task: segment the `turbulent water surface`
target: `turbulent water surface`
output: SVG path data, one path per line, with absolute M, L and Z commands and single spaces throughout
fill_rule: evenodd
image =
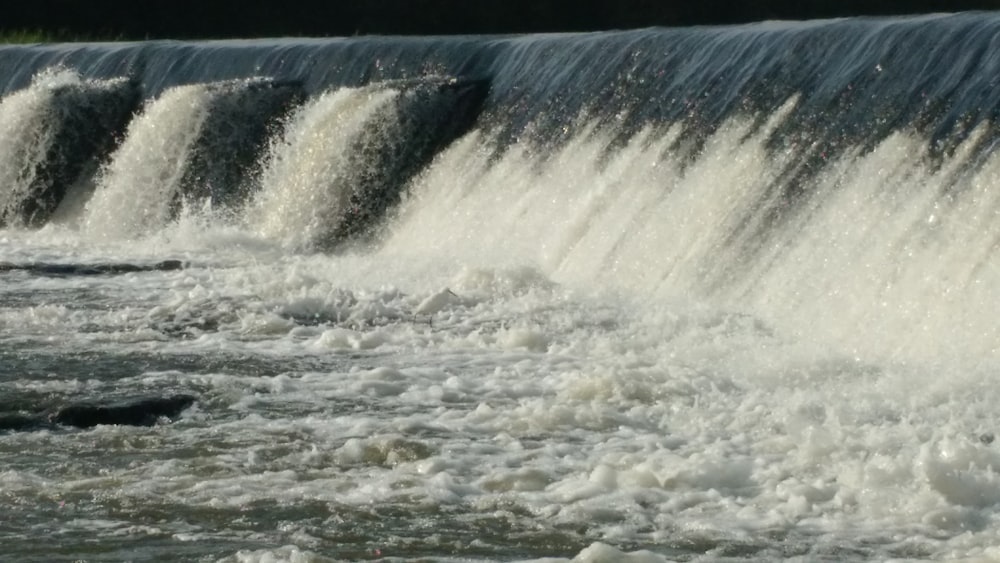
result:
M 0 47 L 0 391 L 0 549 L 5 560 L 30 561 L 580 560 L 586 561 L 1000 559 L 1000 443 L 996 443 L 1000 333 L 994 311 L 1000 299 L 1000 155 L 996 122 L 1000 108 L 1000 17 L 983 13 L 553 36 L 304 40 Z M 68 405 L 112 406 L 177 395 L 195 396 L 194 405 L 145 425 L 70 426 L 55 414 Z

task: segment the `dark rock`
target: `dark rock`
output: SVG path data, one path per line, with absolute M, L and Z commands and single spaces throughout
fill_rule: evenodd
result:
M 152 271 L 170 271 L 182 269 L 184 264 L 178 260 L 167 260 L 152 264 L 108 263 L 86 264 L 21 263 L 0 263 L 0 272 L 23 271 L 38 275 L 49 276 L 77 276 L 110 275 Z
M 4 414 L 0 416 L 0 432 L 16 432 L 42 430 L 51 427 L 51 424 L 42 418 L 36 416 L 32 416 L 21 414 Z
M 189 395 L 177 395 L 166 397 L 149 398 L 107 405 L 89 404 L 78 404 L 64 407 L 48 418 L 52 423 L 79 428 L 89 428 L 99 425 L 151 426 L 157 423 L 161 417 L 173 419 L 196 402 L 196 398 Z

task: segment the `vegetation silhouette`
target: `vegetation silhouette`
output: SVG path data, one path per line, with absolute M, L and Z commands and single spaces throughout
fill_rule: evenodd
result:
M 727 24 L 777 19 L 794 20 L 869 15 L 894 15 L 1000 9 L 1000 0 L 747 0 L 739 3 L 728 0 L 620 0 L 615 2 L 589 0 L 515 0 L 472 2 L 465 0 L 335 0 L 319 3 L 236 0 L 175 0 L 168 2 L 136 2 L 132 0 L 107 0 L 99 4 L 69 0 L 37 0 L 5 6 L 0 39 L 9 42 L 35 42 L 89 40 L 196 39 L 250 37 L 386 35 L 491 34 L 586 31 L 665 26 Z

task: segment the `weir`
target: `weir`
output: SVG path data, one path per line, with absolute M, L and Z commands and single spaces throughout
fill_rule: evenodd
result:
M 102 159 L 81 218 L 82 232 L 110 241 L 151 235 L 172 222 L 182 208 L 204 212 L 292 249 L 339 250 L 346 241 L 376 241 L 385 252 L 418 245 L 474 260 L 530 261 L 560 279 L 600 279 L 648 292 L 681 293 L 795 315 L 799 305 L 830 313 L 845 295 L 859 306 L 852 322 L 869 315 L 875 302 L 896 311 L 881 318 L 895 327 L 951 314 L 926 295 L 966 295 L 980 305 L 993 297 L 971 288 L 993 284 L 990 264 L 1000 232 L 992 220 L 998 135 L 1000 18 L 990 13 L 905 18 L 763 23 L 743 26 L 504 37 L 349 38 L 26 46 L 0 47 L 0 90 L 6 93 L 0 115 L 17 133 L 2 159 L 4 218 L 17 224 L 40 226 L 66 188 L 89 167 L 69 166 L 52 144 L 89 147 L 70 161 Z M 83 99 L 107 98 L 110 87 L 133 88 L 144 101 L 112 155 L 105 152 L 119 140 L 111 126 L 81 126 Z M 80 77 L 71 101 L 25 104 L 47 92 L 44 77 L 62 68 Z M 40 131 L 101 131 L 107 144 L 82 143 Z M 45 188 L 30 188 L 18 170 L 56 170 Z
M 0 229 L 0 485 L 6 502 L 0 544 L 11 560 L 142 559 L 431 559 L 669 561 L 725 557 L 752 560 L 952 560 L 996 556 L 1000 538 L 1000 452 L 997 445 L 1000 273 L 1000 14 L 958 14 L 908 18 L 762 23 L 744 26 L 497 37 L 374 37 L 0 47 L 0 192 L 10 218 Z M 135 97 L 116 134 L 90 122 L 112 91 Z M 52 215 L 21 213 L 44 187 L 66 188 Z M 35 171 L 58 170 L 76 157 L 85 162 L 63 182 L 35 183 Z M 107 140 L 99 150 L 59 130 Z

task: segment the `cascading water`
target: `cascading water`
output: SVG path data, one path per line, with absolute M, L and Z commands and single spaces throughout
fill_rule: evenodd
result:
M 206 200 L 217 205 L 233 198 L 232 192 L 247 191 L 253 164 L 265 137 L 295 98 L 296 91 L 255 81 L 237 81 L 174 87 L 150 103 L 132 124 L 126 134 L 126 141 L 102 172 L 97 192 L 88 205 L 85 227 L 89 233 L 109 238 L 120 238 L 140 235 L 162 227 L 176 215 L 176 210 L 183 199 Z
M 203 84 L 173 88 L 148 106 L 130 125 L 124 142 L 100 176 L 98 189 L 88 203 L 84 222 L 86 231 L 111 239 L 133 237 L 164 226 L 171 217 L 172 208 L 178 193 L 180 180 L 188 162 L 188 153 L 197 138 L 201 125 L 207 117 L 206 109 L 212 93 Z
M 297 248 L 330 248 L 350 237 L 364 233 L 398 202 L 407 182 L 428 163 L 436 151 L 470 127 L 477 115 L 487 84 L 425 78 L 418 82 L 381 84 L 365 88 L 345 88 L 323 93 L 293 117 L 285 135 L 273 145 L 262 176 L 262 190 L 246 219 L 249 226 L 268 238 L 277 238 Z
M 45 223 L 68 192 L 79 184 L 89 182 L 96 166 L 114 144 L 114 140 L 134 107 L 137 97 L 131 84 L 126 80 L 84 81 L 75 71 L 55 68 L 38 74 L 30 87 L 5 98 L 0 106 L 0 127 L 3 141 L 0 150 L 0 183 L 6 187 L 0 194 L 0 224 L 39 226 Z
M 291 109 L 301 102 L 303 96 L 300 85 L 292 83 L 273 83 L 261 80 L 247 80 L 215 86 L 212 102 L 195 143 L 190 150 L 190 161 L 186 164 L 185 176 L 181 181 L 182 197 L 193 200 L 208 200 L 214 208 L 237 207 L 256 190 L 255 177 L 259 172 L 256 164 L 263 158 L 269 137 L 281 130 L 281 123 Z
M 265 237 L 288 241 L 294 247 L 307 246 L 336 227 L 348 210 L 352 187 L 351 180 L 359 172 L 348 167 L 350 145 L 366 127 L 377 127 L 391 135 L 391 124 L 383 121 L 392 117 L 384 109 L 399 93 L 391 89 L 340 89 L 323 94 L 293 116 L 285 137 L 273 145 L 271 155 L 262 177 L 262 189 L 247 221 Z
M 46 156 L 54 129 L 51 125 L 52 118 L 46 114 L 53 111 L 50 102 L 54 87 L 77 82 L 79 77 L 69 71 L 41 74 L 35 81 L 41 88 L 31 88 L 6 98 L 0 106 L 3 123 L 3 183 L 7 188 L 2 206 L 4 222 L 18 221 L 17 207 L 21 201 L 30 197 L 37 168 Z
M 86 558 L 97 550 L 114 559 L 293 560 L 574 558 L 581 561 L 995 559 L 1000 541 L 1000 452 L 996 444 L 998 333 L 990 306 L 1000 298 L 997 270 L 1000 88 L 1000 17 L 993 13 L 541 36 L 333 39 L 0 48 L 0 187 L 0 202 L 22 201 L 68 119 L 48 93 L 73 83 L 76 101 L 125 83 L 145 100 L 112 152 L 95 151 L 94 194 L 72 189 L 80 220 L 24 221 L 8 210 L 0 244 L 0 492 L 13 514 L 0 527 L 5 555 L 24 560 Z M 60 424 L 60 413 L 85 413 L 86 425 Z M 137 414 L 144 404 L 170 409 Z

